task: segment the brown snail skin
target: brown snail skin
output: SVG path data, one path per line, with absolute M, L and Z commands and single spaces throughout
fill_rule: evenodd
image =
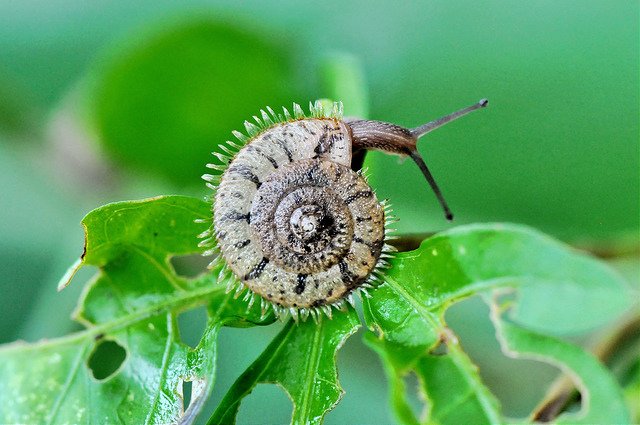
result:
M 354 154 L 370 149 L 411 157 L 418 165 L 439 199 L 449 220 L 453 217 L 437 185 L 417 150 L 417 138 L 446 123 L 487 104 L 486 99 L 455 113 L 413 129 L 377 121 L 342 118 L 342 105 L 335 102 L 330 113 L 325 113 L 321 101 L 310 105 L 310 116 L 306 117 L 298 105 L 294 104 L 292 117 L 285 108 L 284 115 L 277 115 L 269 108 L 254 119 L 256 123 L 244 122 L 249 137 L 234 131 L 240 143 L 228 142 L 219 146 L 227 154 L 213 153 L 218 162 L 206 165 L 216 173 L 202 176 L 214 191 L 213 218 L 210 229 L 201 235 L 201 246 L 208 246 L 207 254 L 218 254 L 211 267 L 220 269 L 220 279 L 227 279 L 229 291 L 234 288 L 251 303 L 260 298 L 263 313 L 271 307 L 280 318 L 291 315 L 294 319 L 316 317 L 323 311 L 330 318 L 333 308 L 344 308 L 347 302 L 353 303 L 352 293 L 369 289 L 381 280 L 383 270 L 389 265 L 385 260 L 393 249 L 385 242 L 391 217 L 385 203 L 379 201 L 361 171 Z

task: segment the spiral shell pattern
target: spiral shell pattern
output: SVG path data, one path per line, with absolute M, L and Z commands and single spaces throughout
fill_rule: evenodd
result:
M 375 271 L 384 260 L 380 258 L 385 248 L 385 207 L 378 200 L 362 174 L 351 169 L 351 132 L 343 121 L 334 117 L 318 116 L 276 123 L 259 132 L 240 149 L 222 172 L 216 190 L 213 213 L 213 230 L 216 245 L 224 262 L 241 285 L 275 307 L 276 312 L 285 311 L 294 315 L 322 310 L 330 314 L 330 306 L 341 306 L 356 288 L 369 285 Z

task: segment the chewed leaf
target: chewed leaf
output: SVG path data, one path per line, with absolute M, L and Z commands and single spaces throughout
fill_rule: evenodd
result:
M 430 417 L 432 421 L 441 424 L 480 423 L 497 423 L 501 422 L 500 406 L 497 400 L 482 382 L 477 369 L 457 344 L 448 344 L 449 353 L 440 355 L 428 354 L 421 357 L 416 367 L 416 372 L 419 377 L 430 408 Z
M 210 216 L 207 204 L 199 200 L 185 197 L 159 197 L 150 200 L 123 202 L 106 205 L 91 212 L 82 221 L 86 235 L 82 264 L 100 267 L 104 271 L 86 287 L 75 315 L 78 320 L 89 325 L 95 325 L 147 310 L 149 306 L 161 305 L 166 302 L 173 303 L 179 299 L 187 305 L 193 300 L 212 293 L 215 287 L 206 279 L 190 280 L 177 276 L 173 271 L 169 261 L 170 255 L 179 255 L 200 252 L 196 235 L 205 229 L 206 225 L 194 223 L 195 219 Z
M 503 352 L 508 355 L 515 358 L 526 358 L 543 361 L 557 366 L 571 376 L 581 392 L 582 407 L 578 413 L 566 413 L 560 416 L 555 423 L 560 424 L 624 424 L 630 422 L 623 396 L 622 391 L 609 371 L 592 355 L 573 345 L 552 337 L 533 332 L 506 320 L 502 316 L 496 301 L 490 303 L 492 310 L 491 318 L 496 328 Z
M 172 323 L 174 316 L 157 316 L 129 324 L 119 330 L 109 330 L 104 338 L 115 341 L 126 350 L 126 357 L 115 371 L 107 376 L 96 375 L 89 360 L 101 342 L 90 330 L 52 341 L 33 344 L 14 343 L 0 351 L 0 390 L 3 395 L 0 405 L 0 422 L 5 423 L 137 423 L 146 420 L 150 423 L 166 423 L 197 414 L 201 404 L 208 397 L 213 381 L 215 346 L 218 326 L 211 324 L 198 347 L 193 350 L 181 343 Z M 194 381 L 190 409 L 183 411 L 182 395 L 178 392 L 184 381 Z
M 389 383 L 390 403 L 393 408 L 399 423 L 404 424 L 417 425 L 419 422 L 415 416 L 411 406 L 407 398 L 407 389 L 403 377 L 411 371 L 411 367 L 404 367 L 402 360 L 398 361 L 400 357 L 398 352 L 393 352 L 393 345 L 385 345 L 385 340 L 376 338 L 373 333 L 370 332 L 365 334 L 363 338 L 365 343 L 380 356 Z
M 33 344 L 15 343 L 0 349 L 0 423 L 157 423 L 192 422 L 210 393 L 214 381 L 216 338 L 220 326 L 227 324 L 243 326 L 273 322 L 273 317 L 262 318 L 258 309 L 247 310 L 247 304 L 224 293 L 224 285 L 217 285 L 210 274 L 189 280 L 176 274 L 169 261 L 171 256 L 200 253 L 197 236 L 207 225 L 193 221 L 211 216 L 208 204 L 197 199 L 174 196 L 106 205 L 88 214 L 84 220 L 86 246 L 80 264 L 99 266 L 100 272 L 86 287 L 76 313 L 77 318 L 86 325 L 86 330 L 66 337 Z M 208 308 L 207 328 L 197 347 L 191 348 L 180 340 L 176 318 L 181 311 L 205 304 Z M 182 390 L 184 381 L 192 382 L 189 407 L 184 411 Z M 102 350 L 117 348 L 117 356 L 110 358 Z
M 488 390 L 481 382 L 473 365 L 459 348 L 457 339 L 444 323 L 444 313 L 451 304 L 475 294 L 486 293 L 499 288 L 511 288 L 515 298 L 509 314 L 513 322 L 537 331 L 552 334 L 579 333 L 612 321 L 630 307 L 634 293 L 619 276 L 599 261 L 577 252 L 529 228 L 512 225 L 473 225 L 460 227 L 437 235 L 427 240 L 416 250 L 399 254 L 391 260 L 392 266 L 387 275 L 385 284 L 372 293 L 372 298 L 364 300 L 364 311 L 368 326 L 376 333 L 375 348 L 381 355 L 392 388 L 398 387 L 400 379 L 411 371 L 423 377 L 427 401 L 425 414 L 444 423 L 456 423 L 461 417 L 450 415 L 474 412 L 467 420 L 497 420 L 500 411 Z M 457 404 L 449 397 L 442 397 L 448 390 L 436 385 L 431 371 L 436 363 L 450 371 L 451 385 L 469 393 L 465 401 Z M 405 423 L 417 423 L 418 419 L 407 413 L 401 400 L 394 400 L 398 416 Z M 445 351 L 440 359 L 432 356 L 437 350 Z
M 444 353 L 431 353 L 423 349 L 419 351 L 410 347 L 404 353 L 401 347 L 381 338 L 376 337 L 372 332 L 365 336 L 365 343 L 380 355 L 389 383 L 391 404 L 400 423 L 414 425 L 422 423 L 436 423 L 444 425 L 466 423 L 501 423 L 500 404 L 482 382 L 477 369 L 462 350 L 454 336 L 443 337 Z M 425 422 L 418 419 L 413 412 L 407 399 L 407 389 L 404 383 L 404 378 L 409 373 L 415 373 L 420 381 L 422 394 L 426 403 L 422 416 L 429 419 Z
M 234 423 L 242 400 L 253 390 L 258 383 L 276 383 L 284 389 L 293 403 L 292 424 L 320 424 L 325 414 L 337 404 L 344 393 L 337 380 L 336 361 L 336 353 L 348 337 L 359 328 L 359 320 L 354 310 L 350 308 L 349 312 L 334 315 L 332 320 L 320 316 L 317 324 L 311 320 L 297 324 L 291 320 L 258 358 L 236 381 L 225 396 L 208 423 L 213 424 L 227 424 Z M 269 422 L 268 416 L 264 422 Z

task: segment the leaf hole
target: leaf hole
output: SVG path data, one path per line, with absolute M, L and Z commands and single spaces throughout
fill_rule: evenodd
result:
M 351 336 L 337 353 L 337 363 L 338 381 L 346 392 L 343 398 L 334 409 L 328 412 L 326 419 L 327 423 L 348 424 L 363 423 L 372 418 L 389 418 L 392 414 L 389 409 L 388 398 L 388 386 L 384 378 L 385 372 L 378 356 L 374 351 L 363 343 L 363 335 L 368 331 L 361 327 L 356 334 Z
M 261 383 L 256 386 L 249 396 L 244 398 L 238 416 L 237 423 L 267 423 L 271 424 L 280 423 L 289 423 L 291 419 L 293 407 L 291 401 L 282 387 L 278 385 Z
M 405 375 L 402 379 L 404 384 L 405 396 L 408 405 L 416 418 L 421 417 L 425 408 L 425 401 L 424 399 L 420 381 L 417 375 L 413 372 Z
M 448 348 L 445 342 L 440 342 L 437 346 L 430 350 L 429 354 L 436 356 L 442 356 L 448 354 Z
M 279 321 L 269 326 L 261 326 L 242 328 L 223 327 L 218 336 L 218 351 L 216 385 L 218 390 L 213 392 L 208 403 L 214 406 L 219 405 L 227 391 L 241 374 L 260 356 L 285 325 Z M 269 384 L 258 384 L 247 397 L 242 399 L 236 423 L 254 423 L 258 424 L 275 423 L 287 423 L 291 422 L 292 404 L 284 390 L 277 385 Z M 294 365 L 290 365 L 292 373 L 297 370 Z
M 574 414 L 578 413 L 581 409 L 582 404 L 581 401 L 581 394 L 577 391 L 570 393 L 565 393 L 551 401 L 546 403 L 544 407 L 535 412 L 536 413 L 530 417 L 532 421 L 546 423 L 554 421 L 561 414 L 571 413 Z
M 191 279 L 196 277 L 208 271 L 207 267 L 214 257 L 212 256 L 204 256 L 197 254 L 190 254 L 188 255 L 177 255 L 170 258 L 171 265 L 174 271 L 178 276 Z
M 186 412 L 191 402 L 192 394 L 192 383 L 191 381 L 183 380 L 182 383 L 182 394 L 183 408 L 183 412 Z
M 204 334 L 207 324 L 207 314 L 206 307 L 202 306 L 195 309 L 182 312 L 178 315 L 177 320 L 180 338 L 182 342 L 191 347 L 194 348 L 198 345 Z
M 113 340 L 98 340 L 92 352 L 87 361 L 87 367 L 91 370 L 93 377 L 97 380 L 102 381 L 106 380 L 117 373 L 124 363 L 127 355 L 126 349 L 117 342 Z

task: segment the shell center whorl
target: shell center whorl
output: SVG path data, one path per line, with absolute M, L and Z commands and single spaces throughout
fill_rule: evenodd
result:
M 263 251 L 276 263 L 288 270 L 298 273 L 312 273 L 325 270 L 337 263 L 347 253 L 352 242 L 354 225 L 352 215 L 345 203 L 332 188 L 332 178 L 325 168 L 328 166 L 317 160 L 308 160 L 290 164 L 272 175 L 260 188 L 252 206 L 252 226 L 258 236 Z
M 304 205 L 293 211 L 290 220 L 290 227 L 295 236 L 305 241 L 311 241 L 318 238 L 321 229 L 331 226 L 333 219 L 328 215 L 317 205 Z

